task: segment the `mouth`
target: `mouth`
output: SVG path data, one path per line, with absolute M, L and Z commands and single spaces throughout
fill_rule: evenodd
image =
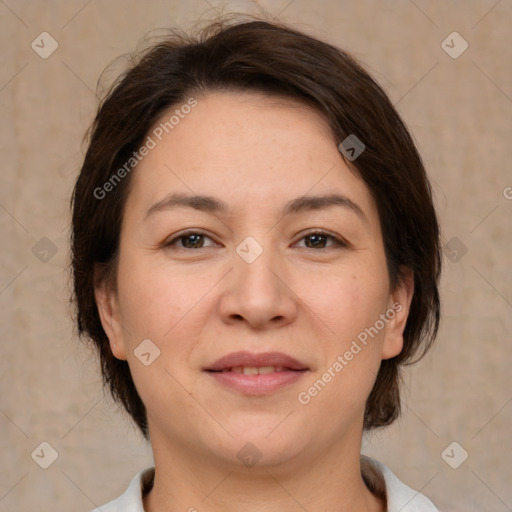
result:
M 302 371 L 300 370 L 294 370 L 280 366 L 267 366 L 259 367 L 237 366 L 239 367 L 226 368 L 222 370 L 209 370 L 216 372 L 220 371 L 223 372 L 231 372 L 239 374 L 248 375 L 259 375 L 268 374 L 285 371 Z
M 309 369 L 306 365 L 294 358 L 282 353 L 268 353 L 256 354 L 245 352 L 237 352 L 225 356 L 202 370 L 207 373 L 218 383 L 222 385 L 245 395 L 263 395 L 272 393 L 299 380 Z

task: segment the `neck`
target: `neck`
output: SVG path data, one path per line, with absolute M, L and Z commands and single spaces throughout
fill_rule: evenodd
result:
M 189 447 L 164 446 L 152 439 L 155 456 L 155 475 L 153 487 L 144 499 L 145 512 L 173 512 L 177 511 L 200 512 L 236 512 L 240 510 L 247 512 L 294 512 L 301 510 L 316 512 L 327 510 L 346 512 L 357 510 L 363 512 L 384 512 L 386 508 L 379 476 L 364 464 L 365 480 L 361 475 L 360 442 L 347 447 L 332 446 L 322 454 L 316 453 L 311 454 L 303 453 L 291 460 L 280 464 L 247 468 L 233 463 L 209 459 L 203 454 L 194 454 Z

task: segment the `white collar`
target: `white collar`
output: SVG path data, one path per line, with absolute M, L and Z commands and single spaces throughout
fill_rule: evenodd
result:
M 383 464 L 375 460 L 365 457 L 368 462 L 381 473 L 385 481 L 387 498 L 387 512 L 439 512 L 437 508 L 426 497 L 402 483 L 390 469 Z M 144 488 L 151 482 L 154 476 L 154 468 L 148 468 L 138 473 L 132 480 L 126 491 L 118 498 L 96 509 L 91 512 L 144 512 L 142 497 Z

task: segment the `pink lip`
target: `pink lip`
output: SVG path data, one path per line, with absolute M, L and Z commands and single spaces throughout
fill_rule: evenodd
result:
M 256 354 L 247 352 L 236 352 L 221 358 L 203 370 L 218 382 L 243 394 L 250 395 L 261 395 L 271 393 L 300 379 L 309 369 L 305 364 L 285 354 L 276 352 Z M 283 371 L 259 375 L 246 375 L 229 371 L 235 367 L 264 367 L 266 366 L 282 367 Z
M 249 367 L 281 366 L 291 370 L 306 370 L 310 368 L 296 359 L 283 353 L 277 352 L 260 353 L 240 352 L 234 352 L 219 359 L 204 369 L 208 371 L 218 371 L 227 370 L 231 368 L 240 366 Z

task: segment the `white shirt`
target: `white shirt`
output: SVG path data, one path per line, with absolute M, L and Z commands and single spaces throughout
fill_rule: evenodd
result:
M 372 459 L 366 458 L 382 475 L 386 486 L 387 502 L 387 512 L 440 512 L 429 499 L 417 492 L 407 486 L 398 479 L 391 470 L 381 463 Z M 126 491 L 118 498 L 101 507 L 91 512 L 144 512 L 142 496 L 144 487 L 153 480 L 154 472 L 154 468 L 150 468 L 140 472 L 134 477 Z

